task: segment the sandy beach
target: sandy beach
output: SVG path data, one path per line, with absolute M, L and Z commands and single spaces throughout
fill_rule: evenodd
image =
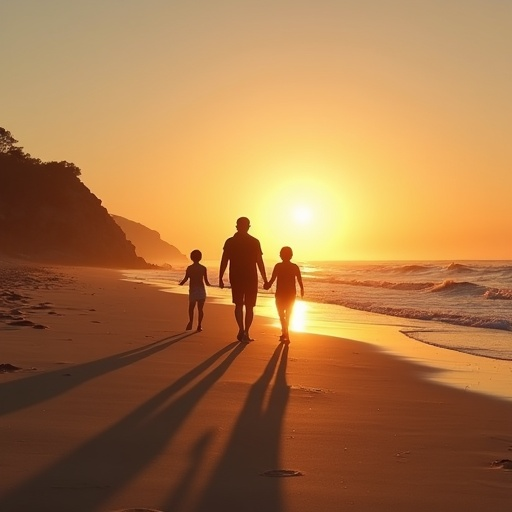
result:
M 297 332 L 288 347 L 278 343 L 276 327 L 267 318 L 257 317 L 251 331 L 256 340 L 246 345 L 235 342 L 236 330 L 231 306 L 206 302 L 203 332 L 186 331 L 187 295 L 167 293 L 146 285 L 121 280 L 119 271 L 72 267 L 46 267 L 6 260 L 0 262 L 0 431 L 1 447 L 0 512 L 101 512 L 154 509 L 166 512 L 226 512 L 395 511 L 430 512 L 508 510 L 512 489 L 512 402 L 438 384 L 427 378 L 434 370 L 385 353 L 375 344 Z

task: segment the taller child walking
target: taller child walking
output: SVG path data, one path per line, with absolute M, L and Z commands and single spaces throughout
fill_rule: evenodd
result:
M 270 281 L 265 285 L 265 289 L 269 290 L 273 283 L 277 280 L 275 296 L 276 304 L 282 328 L 282 333 L 279 340 L 285 343 L 290 343 L 289 332 L 289 324 L 294 305 L 296 298 L 296 281 L 299 285 L 302 298 L 304 295 L 304 288 L 301 273 L 297 264 L 290 262 L 294 251 L 289 247 L 283 247 L 280 252 L 281 262 L 275 265 Z

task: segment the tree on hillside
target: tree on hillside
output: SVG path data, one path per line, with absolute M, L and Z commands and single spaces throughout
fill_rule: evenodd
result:
M 64 170 L 72 174 L 77 177 L 81 175 L 81 169 L 74 164 L 70 162 L 64 161 L 57 162 L 55 161 L 50 162 L 46 162 L 43 164 L 45 168 L 51 171 L 57 171 Z
M 45 162 L 32 157 L 17 145 L 17 141 L 9 131 L 0 127 L 0 255 L 68 264 L 100 265 L 127 268 L 147 268 L 148 264 L 136 254 L 135 248 L 98 198 L 79 180 L 80 170 L 75 164 L 65 161 L 53 161 Z
M 14 156 L 23 156 L 24 154 L 22 148 L 15 146 L 18 141 L 13 137 L 9 131 L 1 127 L 0 128 L 0 154 L 6 154 Z
M 24 152 L 22 147 L 15 146 L 18 142 L 9 131 L 1 127 L 0 128 L 0 156 L 5 156 L 6 158 L 13 157 L 16 159 L 20 159 L 32 165 L 42 165 L 44 168 L 54 172 L 63 171 L 68 172 L 76 177 L 81 176 L 81 169 L 73 163 L 65 161 L 55 162 L 57 161 L 43 162 L 39 158 L 34 158 L 29 154 Z

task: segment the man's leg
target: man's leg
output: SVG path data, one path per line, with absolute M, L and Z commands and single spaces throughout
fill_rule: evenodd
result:
M 245 340 L 248 341 L 254 341 L 250 337 L 249 331 L 252 324 L 254 315 L 252 306 L 247 306 L 246 304 L 245 321 Z
M 244 341 L 248 342 L 253 340 L 250 335 L 249 331 L 251 326 L 253 322 L 254 314 L 254 308 L 256 304 L 257 296 L 257 289 L 258 285 L 257 281 L 253 283 L 248 283 L 245 290 L 245 295 L 244 299 L 245 305 L 245 324 Z
M 236 322 L 238 326 L 237 340 L 242 342 L 244 334 L 243 311 L 244 298 L 243 289 L 240 283 L 238 283 L 231 281 L 232 295 L 232 301 L 235 305 L 235 309 L 234 313 Z
M 235 317 L 239 330 L 237 337 L 238 341 L 242 341 L 244 336 L 244 332 L 243 311 L 243 304 L 241 303 L 236 303 L 235 306 Z

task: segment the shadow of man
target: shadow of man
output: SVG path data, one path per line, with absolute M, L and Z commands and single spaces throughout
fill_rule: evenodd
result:
M 260 476 L 266 470 L 279 468 L 280 460 L 279 456 L 282 433 L 282 425 L 290 391 L 286 381 L 286 372 L 288 353 L 288 346 L 279 345 L 276 349 L 259 379 L 252 386 L 236 422 L 224 453 L 213 471 L 212 476 L 196 506 L 191 508 L 197 512 L 210 512 L 214 510 L 238 510 L 246 512 L 277 512 L 283 510 L 279 478 L 267 478 Z M 180 511 L 184 496 L 179 489 L 165 501 L 164 510 Z M 275 372 L 274 386 L 267 392 Z M 183 486 L 190 487 L 190 482 L 182 482 Z M 263 406 L 268 394 L 267 407 Z
M 225 372 L 246 346 L 236 343 L 231 343 L 188 372 L 99 435 L 89 440 L 58 461 L 0 497 L 0 511 L 25 512 L 32 510 L 29 504 L 38 503 L 38 510 L 72 510 L 76 512 L 91 512 L 112 495 L 118 492 L 158 455 L 176 433 L 194 408 L 212 386 Z M 199 377 L 198 382 L 169 404 L 164 404 Z M 225 354 L 229 355 L 205 375 L 200 377 Z

